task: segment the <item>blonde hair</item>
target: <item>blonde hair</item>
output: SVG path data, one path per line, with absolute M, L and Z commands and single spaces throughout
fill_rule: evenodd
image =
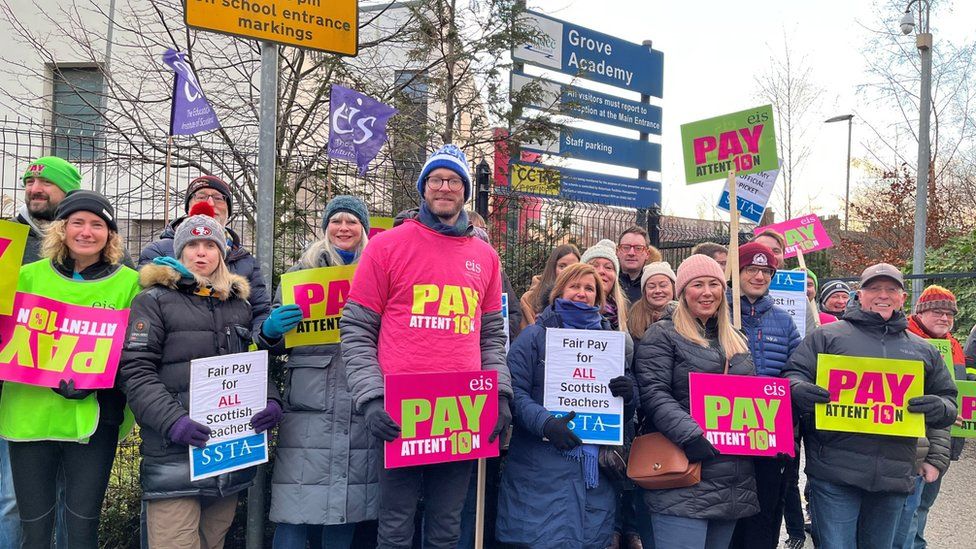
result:
M 721 292 L 721 301 L 716 313 L 718 338 L 719 345 L 724 352 L 727 359 L 731 359 L 734 355 L 748 352 L 747 344 L 743 335 L 733 327 L 730 318 L 729 306 L 724 292 Z M 676 308 L 672 316 L 673 323 L 678 334 L 691 341 L 703 347 L 710 347 L 709 342 L 705 339 L 702 326 L 690 311 L 685 300 L 685 294 L 683 291 L 678 299 Z
M 333 218 L 340 217 L 340 219 L 356 221 L 360 225 L 361 239 L 356 248 L 354 257 L 350 264 L 357 264 L 368 241 L 368 235 L 357 217 L 345 211 L 337 211 L 325 222 L 326 233 L 322 238 L 309 245 L 300 258 L 298 263 L 303 268 L 314 268 L 322 266 L 319 259 L 324 255 L 328 257 L 329 265 L 336 266 L 347 265 L 336 251 L 334 246 L 328 237 L 327 227 Z
M 619 277 L 614 283 L 610 294 L 617 308 L 617 316 L 619 331 L 626 332 L 628 331 L 628 310 L 630 306 L 629 300 L 620 288 Z
M 561 297 L 567 286 L 572 282 L 585 276 L 590 275 L 594 277 L 596 292 L 595 306 L 602 310 L 605 304 L 606 297 L 603 290 L 601 281 L 594 267 L 585 263 L 576 263 L 565 268 L 556 279 L 555 285 L 550 293 L 550 302 L 555 302 L 555 299 Z
M 66 219 L 52 221 L 46 230 L 42 244 L 42 256 L 62 265 L 70 255 L 70 250 L 67 246 L 65 228 L 67 223 Z M 105 246 L 101 251 L 100 257 L 102 261 L 114 265 L 120 264 L 125 255 L 125 253 L 121 238 L 118 232 L 109 229 L 109 234 Z
M 670 302 L 666 303 L 660 310 L 655 310 L 647 301 L 646 297 L 642 293 L 642 298 L 633 304 L 628 313 L 629 330 L 631 335 L 636 339 L 641 339 L 649 326 L 658 321 L 662 317 Z
M 193 273 L 199 288 L 208 288 L 221 299 L 226 299 L 230 297 L 233 283 L 233 276 L 226 264 L 223 255 L 218 252 L 218 264 L 213 273 L 208 276 L 205 276 Z M 176 258 L 182 263 L 182 258 Z

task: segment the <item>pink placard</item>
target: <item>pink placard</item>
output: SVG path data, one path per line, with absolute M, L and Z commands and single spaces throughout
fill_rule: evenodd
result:
M 768 377 L 691 373 L 689 379 L 691 416 L 704 429 L 706 438 L 723 454 L 757 456 L 794 455 L 794 437 L 789 384 L 788 380 Z
M 488 439 L 497 421 L 498 411 L 497 372 L 493 371 L 461 372 L 421 374 L 398 374 L 385 376 L 385 408 L 395 422 L 401 426 L 401 436 L 392 442 L 386 443 L 384 448 L 386 469 L 499 456 L 499 438 L 489 444 Z
M 129 309 L 113 310 L 72 305 L 36 295 L 17 292 L 12 316 L 0 316 L 0 379 L 44 387 L 58 387 L 60 380 L 74 379 L 76 389 L 97 389 L 113 387 L 127 328 Z
M 784 258 L 796 257 L 797 248 L 805 254 L 829 248 L 834 245 L 823 226 L 819 217 L 813 214 L 809 214 L 789 220 L 761 227 L 754 228 L 754 234 L 770 229 L 784 236 L 786 247 L 784 251 Z

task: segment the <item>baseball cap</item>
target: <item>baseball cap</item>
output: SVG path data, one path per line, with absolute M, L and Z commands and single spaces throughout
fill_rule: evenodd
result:
M 880 277 L 887 277 L 892 279 L 897 282 L 900 287 L 904 290 L 904 280 L 901 271 L 892 265 L 887 263 L 880 263 L 867 267 L 862 273 L 860 279 L 860 284 L 862 288 L 871 281 Z

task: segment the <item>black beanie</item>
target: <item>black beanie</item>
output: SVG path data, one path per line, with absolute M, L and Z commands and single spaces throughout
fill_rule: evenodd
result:
M 191 181 L 186 193 L 184 211 L 188 212 L 190 208 L 190 201 L 192 197 L 197 191 L 205 188 L 209 188 L 218 191 L 225 199 L 227 205 L 228 217 L 232 215 L 233 211 L 233 204 L 231 192 L 229 186 L 224 181 L 217 177 L 209 175 L 205 175 L 196 178 Z
M 115 212 L 108 200 L 102 195 L 93 191 L 80 189 L 68 193 L 64 199 L 60 202 L 57 208 L 55 218 L 57 220 L 64 220 L 73 213 L 80 211 L 86 211 L 94 214 L 103 219 L 112 231 L 119 232 L 115 218 Z

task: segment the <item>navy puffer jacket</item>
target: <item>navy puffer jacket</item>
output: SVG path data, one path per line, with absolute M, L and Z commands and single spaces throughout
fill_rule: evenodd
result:
M 742 330 L 747 337 L 749 349 L 755 365 L 756 374 L 762 376 L 778 377 L 793 351 L 798 347 L 802 339 L 790 314 L 785 310 L 775 304 L 770 296 L 766 294 L 753 303 L 744 294 L 740 299 L 742 310 Z

